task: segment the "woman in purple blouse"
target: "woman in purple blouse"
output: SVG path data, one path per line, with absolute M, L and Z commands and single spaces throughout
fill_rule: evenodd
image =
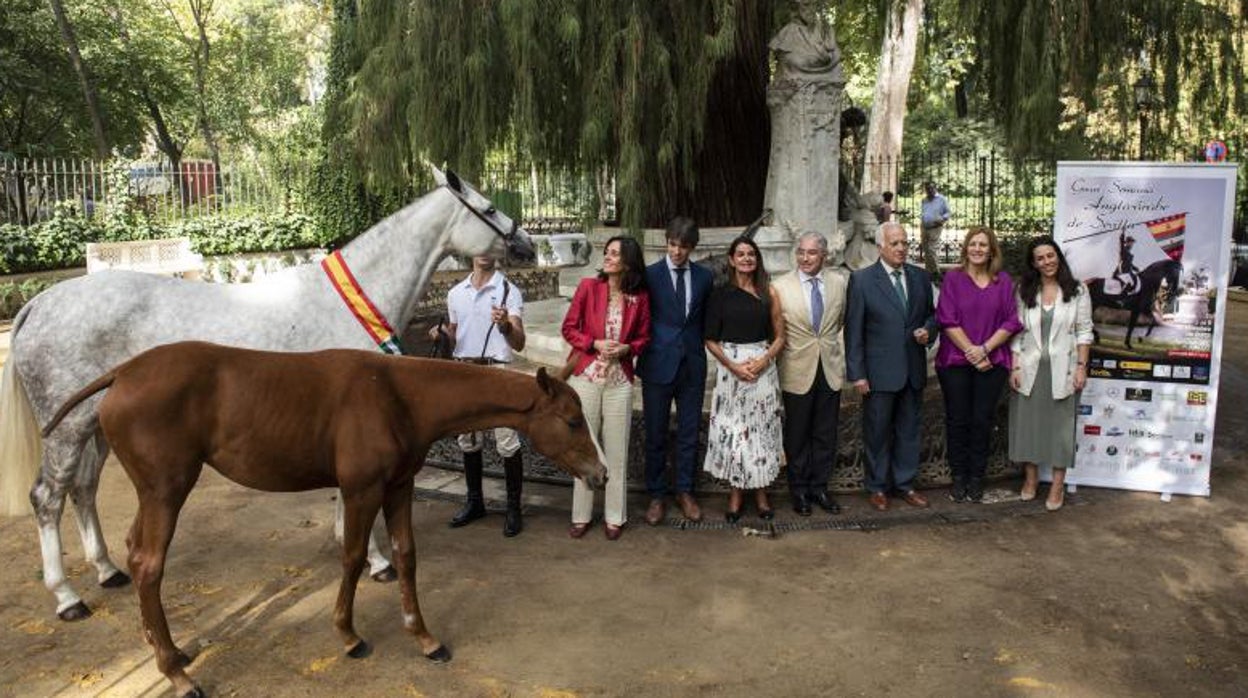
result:
M 1021 328 L 1011 278 L 1003 271 L 1000 247 L 995 233 L 987 227 L 973 227 L 966 233 L 961 250 L 961 267 L 948 272 L 942 280 L 936 314 L 942 333 L 935 364 L 945 403 L 947 461 L 954 477 L 950 497 L 956 502 L 981 502 L 983 494 L 982 480 L 986 470 L 994 414 L 1010 373 L 1012 358 L 1009 341 Z

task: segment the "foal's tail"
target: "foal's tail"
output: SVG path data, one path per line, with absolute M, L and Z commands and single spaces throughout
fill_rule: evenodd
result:
M 43 428 L 42 434 L 45 439 L 51 433 L 67 414 L 81 402 L 95 394 L 111 386 L 117 377 L 117 370 L 114 369 L 96 379 L 67 400 L 58 410 L 47 425 Z

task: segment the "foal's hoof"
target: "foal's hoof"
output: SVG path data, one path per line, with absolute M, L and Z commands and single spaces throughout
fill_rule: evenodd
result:
M 120 571 L 116 571 L 106 579 L 100 583 L 100 586 L 106 588 L 117 588 L 125 586 L 131 583 L 131 579 L 130 576 Z
M 191 657 L 181 650 L 178 650 L 175 654 L 173 660 L 173 665 L 175 669 L 183 669 L 189 666 L 192 662 Z M 195 690 L 199 690 L 197 686 Z
M 372 650 L 371 646 L 365 641 L 361 640 L 346 652 L 347 656 L 354 659 L 361 659 L 370 655 Z
M 91 611 L 84 602 L 80 601 L 75 604 L 57 613 L 61 621 L 71 622 L 83 620 L 93 615 Z
M 198 686 L 194 686 L 191 690 L 181 696 L 181 698 L 206 698 L 205 692 Z
M 388 566 L 380 571 L 371 575 L 371 578 L 375 581 L 381 583 L 387 583 L 394 582 L 398 577 L 396 569 L 392 566 Z
M 440 645 L 438 648 L 424 655 L 428 659 L 434 662 L 441 663 L 449 662 L 452 657 L 450 650 L 444 645 Z

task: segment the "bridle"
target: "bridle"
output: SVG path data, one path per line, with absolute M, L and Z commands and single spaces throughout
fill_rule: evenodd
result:
M 516 238 L 520 225 L 518 219 L 512 219 L 511 228 L 505 231 L 491 218 L 496 213 L 496 209 L 492 203 L 485 210 L 480 210 L 470 203 L 462 191 L 451 185 L 451 181 L 463 183 L 454 173 L 447 172 L 448 182 L 440 185 L 439 188 L 445 188 L 457 198 L 470 212 L 485 224 L 506 243 L 511 243 Z

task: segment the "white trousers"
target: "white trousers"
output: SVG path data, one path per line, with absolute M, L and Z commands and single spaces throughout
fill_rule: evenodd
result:
M 608 480 L 604 495 L 604 521 L 612 525 L 623 525 L 627 520 L 627 467 L 629 439 L 632 422 L 632 385 L 608 386 L 594 383 L 579 376 L 572 376 L 567 383 L 579 396 L 588 428 L 599 443 L 606 458 Z M 589 523 L 593 518 L 594 492 L 578 478 L 574 480 L 571 521 L 575 524 Z
M 503 427 L 493 429 L 497 452 L 504 458 L 508 458 L 520 450 L 521 446 L 520 438 L 514 429 Z M 484 431 L 479 431 L 457 435 L 457 443 L 462 452 L 467 453 L 479 452 L 484 448 Z

